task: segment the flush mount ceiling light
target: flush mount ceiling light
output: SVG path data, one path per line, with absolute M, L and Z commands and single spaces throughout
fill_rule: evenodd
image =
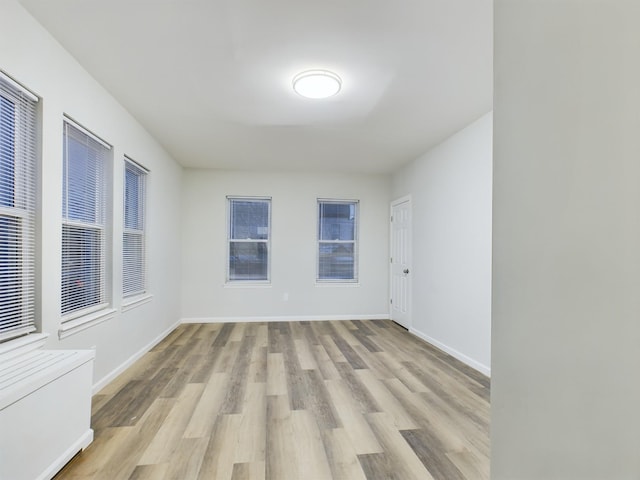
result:
M 342 81 L 339 76 L 329 71 L 323 70 L 309 70 L 300 73 L 293 78 L 293 89 L 300 95 L 307 98 L 316 99 L 320 99 L 330 97 L 337 94 L 340 90 Z

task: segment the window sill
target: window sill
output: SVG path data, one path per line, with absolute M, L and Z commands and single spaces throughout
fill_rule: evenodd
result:
M 30 351 L 42 348 L 45 344 L 48 334 L 40 333 L 32 333 L 0 344 L 0 357 L 4 363 L 4 361 Z
M 224 284 L 224 288 L 272 288 L 272 284 L 270 282 L 248 281 L 236 281 L 232 282 L 227 282 Z
M 347 282 L 349 281 L 318 281 L 317 279 L 315 286 L 318 287 L 360 287 L 360 283 L 357 281 Z
M 150 302 L 153 298 L 153 294 L 142 294 L 142 295 L 131 298 L 124 299 L 121 306 L 121 310 L 123 313 L 143 305 Z
M 58 331 L 59 339 L 63 339 L 106 321 L 115 317 L 116 310 L 111 308 L 103 309 L 96 312 L 92 312 L 87 314 L 62 323 Z

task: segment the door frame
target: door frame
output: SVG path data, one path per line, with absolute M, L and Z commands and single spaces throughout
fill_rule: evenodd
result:
M 393 263 L 391 262 L 394 243 L 393 236 L 393 223 L 392 219 L 394 207 L 403 203 L 409 202 L 411 215 L 410 217 L 411 221 L 409 226 L 408 245 L 410 264 L 412 269 L 413 261 L 413 240 L 412 236 L 413 228 L 413 203 L 411 193 L 391 201 L 389 209 L 389 250 L 388 254 L 389 264 L 389 305 L 389 318 L 393 321 L 393 308 L 391 303 L 393 292 Z M 408 320 L 407 325 L 400 325 L 410 331 L 412 327 L 412 276 L 409 281 L 408 291 Z

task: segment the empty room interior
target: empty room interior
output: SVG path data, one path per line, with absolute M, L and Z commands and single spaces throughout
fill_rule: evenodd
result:
M 640 478 L 640 301 L 640 32 L 640 4 L 627 0 L 412 0 L 405 2 L 138 0 L 0 0 L 0 480 L 72 479 L 363 480 L 628 480 Z

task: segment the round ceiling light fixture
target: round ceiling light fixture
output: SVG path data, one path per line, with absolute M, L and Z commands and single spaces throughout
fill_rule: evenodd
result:
M 324 70 L 309 70 L 297 74 L 293 79 L 293 89 L 300 95 L 307 98 L 316 99 L 328 98 L 335 95 L 340 91 L 342 82 L 339 76 L 332 72 Z

